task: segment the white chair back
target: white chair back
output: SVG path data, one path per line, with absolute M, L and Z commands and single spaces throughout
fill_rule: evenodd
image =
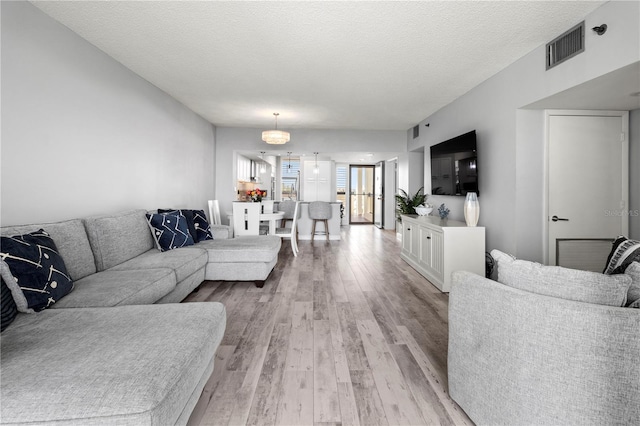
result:
M 210 223 L 214 225 L 221 225 L 220 209 L 218 200 L 208 200 L 209 216 Z
M 293 213 L 292 225 L 291 228 L 278 228 L 275 234 L 284 238 L 291 238 L 291 245 L 294 256 L 298 257 L 297 256 L 298 252 L 297 239 L 297 226 L 299 217 L 301 212 L 300 209 L 300 202 L 295 202 L 295 205 Z
M 272 200 L 262 200 L 261 202 L 263 209 L 263 213 L 273 213 L 274 209 L 274 201 Z
M 233 202 L 233 218 L 234 236 L 259 235 L 259 230 L 261 206 L 261 203 L 241 202 Z

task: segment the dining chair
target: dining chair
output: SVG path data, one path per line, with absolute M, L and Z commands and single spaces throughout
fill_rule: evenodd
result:
M 298 251 L 297 238 L 298 240 L 297 231 L 297 223 L 299 218 L 300 212 L 300 203 L 295 201 L 295 205 L 292 220 L 292 226 L 289 228 L 276 228 L 275 235 L 285 238 L 290 238 L 292 250 L 295 257 L 297 257 Z
M 292 200 L 284 200 L 279 203 L 278 208 L 279 211 L 284 211 L 284 215 L 281 221 L 281 227 L 286 227 L 287 221 L 293 220 L 294 209 L 295 209 L 297 202 Z
M 234 236 L 260 235 L 260 222 L 261 204 L 259 203 L 243 202 L 233 202 L 233 218 Z
M 324 232 L 326 236 L 326 240 L 329 241 L 329 234 L 328 221 L 331 217 L 331 207 L 330 203 L 321 201 L 314 201 L 309 204 L 309 218 L 313 220 L 311 239 L 313 242 L 316 231 L 316 225 L 318 221 L 323 222 L 324 224 Z
M 261 201 L 262 207 L 262 212 L 265 213 L 273 213 L 274 209 L 274 201 L 272 200 L 263 200 Z
M 221 225 L 220 209 L 218 200 L 208 200 L 209 216 L 210 223 L 214 225 Z

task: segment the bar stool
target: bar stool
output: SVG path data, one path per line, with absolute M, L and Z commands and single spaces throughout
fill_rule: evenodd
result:
M 319 221 L 324 223 L 326 239 L 329 241 L 329 234 L 328 221 L 331 217 L 331 207 L 330 203 L 321 201 L 315 201 L 310 203 L 308 208 L 309 214 L 309 218 L 313 220 L 311 239 L 313 242 L 316 231 L 316 223 Z

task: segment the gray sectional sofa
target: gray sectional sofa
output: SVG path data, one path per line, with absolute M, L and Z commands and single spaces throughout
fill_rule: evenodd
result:
M 48 309 L 34 314 L 20 313 L 1 335 L 1 401 L 0 424 L 139 424 L 162 425 L 186 423 L 213 369 L 215 352 L 224 334 L 226 319 L 225 307 L 218 303 L 178 303 L 205 280 L 265 281 L 275 264 L 281 243 L 280 238 L 267 236 L 229 239 L 227 226 L 212 227 L 214 238 L 188 247 L 162 252 L 156 249 L 143 209 L 118 214 L 46 224 L 38 224 L 0 228 L 3 236 L 19 235 L 43 228 L 54 241 L 74 283 L 74 290 Z

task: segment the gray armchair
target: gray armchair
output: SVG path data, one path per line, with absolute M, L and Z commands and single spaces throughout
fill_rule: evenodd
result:
M 604 306 L 548 297 L 513 288 L 471 273 L 459 271 L 454 273 L 449 302 L 449 336 L 448 375 L 450 395 L 476 424 L 543 425 L 589 425 L 638 424 L 640 417 L 640 309 Z

